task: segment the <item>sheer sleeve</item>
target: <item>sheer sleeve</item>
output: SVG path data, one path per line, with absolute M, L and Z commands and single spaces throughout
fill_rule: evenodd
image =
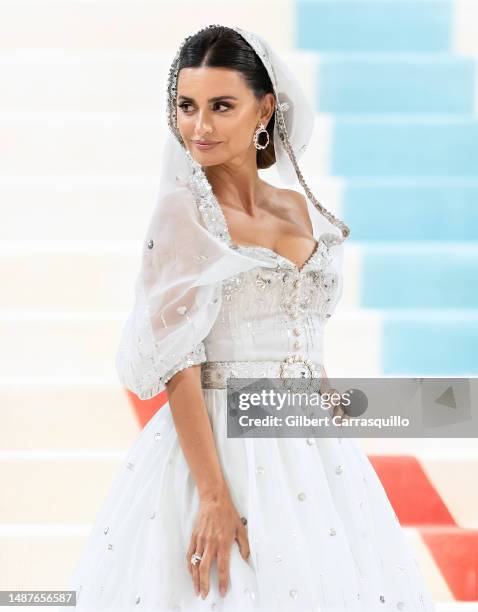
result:
M 224 255 L 224 247 L 205 230 L 193 199 L 185 189 L 179 199 L 177 193 L 165 198 L 154 214 L 144 241 L 141 270 L 136 280 L 134 306 L 124 325 L 115 362 L 117 374 L 123 385 L 142 399 L 148 399 L 160 393 L 173 375 L 180 370 L 207 361 L 203 341 L 213 324 L 221 306 L 221 276 L 227 275 L 226 269 L 220 262 Z M 213 270 L 216 265 L 222 274 L 210 274 L 207 279 L 203 273 Z
M 213 326 L 221 307 L 223 280 L 241 271 L 254 267 L 257 263 L 238 254 L 206 227 L 203 215 L 190 190 L 178 189 L 162 198 L 155 210 L 143 244 L 141 269 L 136 281 L 134 306 L 124 325 L 116 357 L 116 370 L 121 383 L 141 399 L 149 399 L 162 391 L 167 381 L 180 370 L 206 361 L 204 340 Z M 207 220 L 215 220 L 214 214 L 206 214 Z
M 173 375 L 183 369 L 206 361 L 206 354 L 203 340 L 214 323 L 220 304 L 219 288 L 215 286 L 208 286 L 189 291 L 189 298 L 195 302 L 189 305 L 188 311 L 181 315 L 182 309 L 175 316 L 170 310 L 151 318 L 146 294 L 148 290 L 141 275 L 137 280 L 135 305 L 124 326 L 120 343 L 116 358 L 116 369 L 120 380 L 125 387 L 144 400 L 159 394 Z M 169 321 L 168 327 L 161 327 L 160 320 Z M 161 329 L 166 330 L 171 327 L 173 331 L 161 334 Z

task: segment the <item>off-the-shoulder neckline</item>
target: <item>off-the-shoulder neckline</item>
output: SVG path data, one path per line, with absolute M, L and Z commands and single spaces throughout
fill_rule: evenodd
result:
M 216 196 L 201 167 L 193 163 L 193 170 L 189 185 L 190 189 L 196 194 L 198 209 L 207 228 L 217 238 L 226 243 L 228 247 L 234 250 L 257 250 L 271 255 L 282 260 L 300 272 L 310 265 L 322 250 L 320 246 L 323 242 L 327 250 L 333 245 L 342 243 L 345 238 L 329 231 L 324 231 L 318 236 L 314 250 L 307 260 L 299 268 L 292 260 L 270 248 L 260 245 L 246 245 L 236 244 L 232 239 L 227 221 L 223 210 Z M 324 212 L 312 201 L 313 205 L 325 216 Z M 309 205 L 309 199 L 304 195 L 307 205 Z M 329 220 L 331 224 L 337 226 L 337 224 Z
M 221 220 L 222 234 L 226 241 L 229 247 L 237 251 L 244 250 L 258 250 L 268 253 L 274 257 L 287 263 L 300 273 L 304 271 L 309 265 L 313 263 L 316 257 L 321 251 L 320 247 L 321 243 L 325 243 L 327 249 L 330 245 L 342 243 L 343 239 L 332 232 L 324 232 L 315 239 L 316 243 L 313 251 L 303 264 L 299 266 L 289 258 L 279 253 L 272 248 L 260 245 L 247 245 L 233 242 L 228 223 L 223 210 L 215 194 L 211 191 L 212 195 L 212 199 L 216 214 L 218 214 Z

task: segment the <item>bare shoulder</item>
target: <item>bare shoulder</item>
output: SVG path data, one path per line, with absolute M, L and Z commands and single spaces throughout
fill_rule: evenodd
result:
M 291 189 L 281 188 L 275 186 L 267 183 L 265 183 L 270 191 L 275 196 L 276 200 L 281 206 L 288 207 L 290 206 L 296 212 L 298 207 L 307 213 L 307 202 L 304 194 Z
M 304 194 L 298 192 L 294 190 L 288 189 L 280 189 L 281 192 L 283 192 L 283 197 L 291 200 L 291 203 L 295 206 L 300 206 L 302 210 L 307 211 L 307 202 Z
M 301 219 L 310 230 L 312 231 L 307 202 L 305 195 L 292 189 L 277 189 L 281 194 L 282 200 L 285 204 L 290 206 L 291 213 L 295 216 L 299 215 Z

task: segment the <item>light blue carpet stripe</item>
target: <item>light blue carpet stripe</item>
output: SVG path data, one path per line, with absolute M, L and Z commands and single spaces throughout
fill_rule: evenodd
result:
M 350 241 L 401 241 L 405 240 L 420 241 L 478 241 L 478 180 L 468 182 L 449 182 L 437 181 L 433 183 L 417 180 L 416 182 L 403 180 L 389 181 L 364 181 L 350 179 L 346 184 L 342 201 L 342 215 L 351 229 Z
M 477 70 L 477 62 L 475 58 L 456 57 L 450 55 L 422 56 L 418 54 L 412 54 L 405 57 L 400 56 L 370 55 L 364 56 L 327 54 L 320 57 L 317 79 L 317 88 L 315 98 L 318 110 L 330 113 L 425 113 L 475 113 L 475 81 Z
M 432 245 L 417 243 L 402 243 L 397 245 L 384 243 L 373 246 L 365 244 L 361 250 L 362 269 L 360 293 L 360 305 L 365 308 L 394 309 L 399 308 L 408 309 L 425 308 L 434 309 L 467 308 L 478 309 L 478 284 L 477 280 L 478 262 L 478 245 L 443 245 L 439 243 Z
M 297 47 L 301 49 L 324 51 L 409 51 L 442 52 L 451 49 L 453 5 L 452 0 L 411 1 L 403 0 L 362 1 L 354 0 L 296 0 L 295 42 Z
M 339 115 L 335 118 L 330 165 L 332 174 L 344 177 L 366 175 L 399 176 L 403 175 L 416 176 L 436 176 L 440 177 L 457 176 L 476 177 L 478 164 L 478 118 L 473 117 L 455 118 L 449 115 L 443 116 L 382 116 Z
M 413 313 L 408 318 L 399 313 L 384 313 L 382 333 L 383 337 L 381 361 L 383 374 L 394 374 L 436 376 L 478 376 L 478 312 L 471 313 L 469 317 L 463 316 L 458 312 L 443 311 L 435 314 L 425 313 L 421 314 Z

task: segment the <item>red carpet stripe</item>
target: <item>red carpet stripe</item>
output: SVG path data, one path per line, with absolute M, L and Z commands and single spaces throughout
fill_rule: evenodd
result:
M 455 599 L 461 601 L 478 601 L 478 530 L 455 527 L 429 527 L 420 529 L 421 534 L 450 589 Z
M 145 426 L 152 417 L 167 401 L 168 397 L 166 389 L 153 398 L 146 400 L 139 399 L 135 394 L 126 389 L 136 417 L 141 430 Z
M 439 494 L 422 468 L 419 461 L 415 457 L 404 455 L 385 456 L 371 455 L 369 458 L 383 485 L 390 501 L 402 525 L 407 526 L 440 525 L 456 525 L 455 521 Z

